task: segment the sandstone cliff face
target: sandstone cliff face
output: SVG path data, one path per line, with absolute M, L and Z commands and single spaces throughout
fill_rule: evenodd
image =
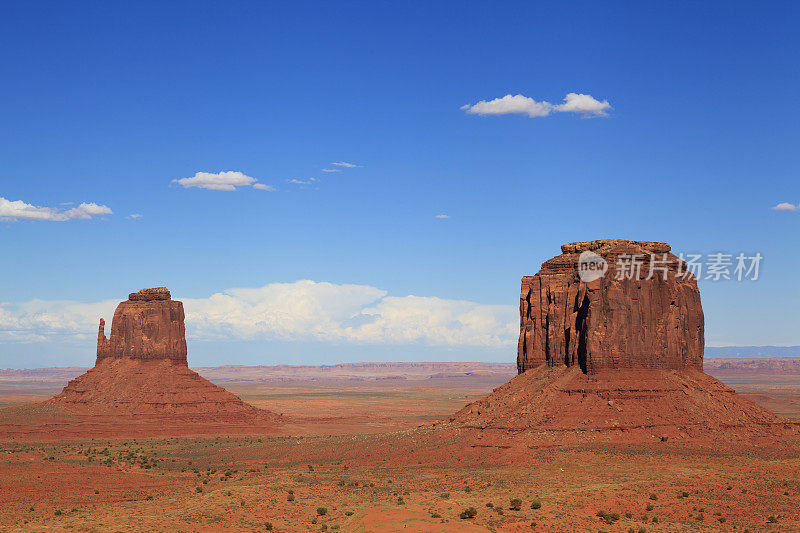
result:
M 156 420 L 191 422 L 193 426 L 188 431 L 202 430 L 199 425 L 240 424 L 270 425 L 284 421 L 281 416 L 245 403 L 235 395 L 203 378 L 188 368 L 183 306 L 181 302 L 172 300 L 169 291 L 163 286 L 130 294 L 128 300 L 119 304 L 114 314 L 110 338 L 105 337 L 105 321 L 101 318 L 98 332 L 97 361 L 92 369 L 69 382 L 60 394 L 45 402 L 46 405 L 61 407 L 78 414 L 88 415 L 91 420 L 107 418 L 122 421 L 131 419 L 146 426 Z
M 520 301 L 520 333 L 517 362 L 519 373 L 541 365 L 556 366 L 577 366 L 585 373 L 594 373 L 606 369 L 638 368 L 645 369 L 702 369 L 704 338 L 704 320 L 696 279 L 690 274 L 683 276 L 687 265 L 670 252 L 670 246 L 664 243 L 616 239 L 564 244 L 562 254 L 545 262 L 537 275 L 523 277 Z M 578 265 L 581 252 L 593 252 L 606 261 L 609 270 L 603 276 L 588 282 L 582 281 L 578 274 Z M 638 273 L 623 266 L 618 273 L 621 255 L 623 264 L 626 258 L 637 257 Z M 657 259 L 651 266 L 651 257 Z
M 113 316 L 110 340 L 104 334 L 105 321 L 101 318 L 98 334 L 97 363 L 106 358 L 131 358 L 148 360 L 167 359 L 187 365 L 187 350 L 185 338 L 184 313 L 182 302 L 172 300 L 169 291 L 164 287 L 146 289 L 130 294 L 128 300 L 119 304 Z

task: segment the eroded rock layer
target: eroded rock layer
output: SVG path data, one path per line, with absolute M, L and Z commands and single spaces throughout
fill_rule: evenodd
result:
M 696 279 L 685 273 L 688 265 L 672 254 L 667 243 L 615 239 L 565 244 L 560 255 L 545 262 L 537 275 L 523 278 L 520 305 L 520 333 L 517 362 L 519 375 L 481 400 L 469 404 L 439 426 L 461 430 L 479 441 L 479 446 L 536 445 L 549 443 L 667 441 L 724 441 L 734 439 L 773 439 L 798 435 L 797 427 L 735 393 L 732 389 L 703 372 L 704 321 Z M 585 264 L 588 255 L 596 266 L 579 276 L 579 264 Z
M 702 369 L 704 338 L 704 320 L 696 278 L 687 271 L 686 264 L 670 252 L 670 246 L 665 243 L 614 239 L 564 244 L 560 255 L 546 261 L 536 275 L 523 277 L 520 299 L 520 332 L 517 361 L 519 373 L 543 364 L 551 366 L 579 366 L 584 372 L 591 373 L 607 369 L 630 368 L 671 369 L 691 368 Z M 579 261 L 583 252 L 591 252 L 604 260 L 608 270 L 596 279 L 586 282 L 579 276 Z
M 637 369 L 605 370 L 589 374 L 584 373 L 577 367 L 540 365 L 519 375 L 484 398 L 468 405 L 448 419 L 462 429 L 477 430 L 482 441 L 500 443 L 510 439 L 521 439 L 528 443 L 625 442 L 658 441 L 717 441 L 733 439 L 758 440 L 797 434 L 797 430 L 792 424 L 737 394 L 734 390 L 698 369 L 669 370 Z
M 140 420 L 158 417 L 169 419 L 214 424 L 247 421 L 259 425 L 281 421 L 282 417 L 271 412 L 254 407 L 223 388 L 213 384 L 188 368 L 183 306 L 181 302 L 172 300 L 169 291 L 163 286 L 130 294 L 128 300 L 119 304 L 114 314 L 110 338 L 106 338 L 104 331 L 105 322 L 101 318 L 98 335 L 97 358 L 95 366 L 87 372 L 69 382 L 62 392 L 44 403 L 50 406 L 65 408 L 72 413 L 99 416 L 103 415 Z
M 172 300 L 169 291 L 164 287 L 140 290 L 129 295 L 128 301 L 120 303 L 114 313 L 110 338 L 105 338 L 105 322 L 101 317 L 98 335 L 97 354 L 97 361 L 107 358 L 131 358 L 147 360 L 166 359 L 187 364 L 187 350 L 185 338 L 184 313 L 182 302 Z

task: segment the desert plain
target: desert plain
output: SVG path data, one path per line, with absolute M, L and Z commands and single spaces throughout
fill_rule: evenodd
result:
M 141 530 L 204 531 L 636 531 L 797 531 L 800 527 L 800 443 L 791 438 L 767 443 L 728 442 L 704 444 L 663 441 L 622 444 L 589 443 L 480 446 L 434 425 L 516 375 L 514 363 L 378 363 L 321 366 L 237 367 L 195 368 L 201 375 L 253 405 L 284 415 L 289 422 L 271 428 L 192 434 L 191 425 L 112 425 L 91 427 L 81 420 L 54 420 L 48 432 L 32 432 L 24 425 L 43 414 L 41 404 L 86 369 L 74 368 L 0 371 L 0 424 L 0 528 L 5 531 L 118 531 Z M 705 359 L 704 370 L 742 395 L 796 424 L 800 422 L 800 359 Z

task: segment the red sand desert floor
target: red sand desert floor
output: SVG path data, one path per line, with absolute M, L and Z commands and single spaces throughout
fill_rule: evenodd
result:
M 371 370 L 368 377 L 352 369 L 332 378 L 314 374 L 276 377 L 265 370 L 201 370 L 201 374 L 253 404 L 292 417 L 292 427 L 250 435 L 142 436 L 48 439 L 6 435 L 0 443 L 0 529 L 25 531 L 60 530 L 292 531 L 800 531 L 800 444 L 792 439 L 757 446 L 733 442 L 702 446 L 671 441 L 630 445 L 613 444 L 485 446 L 458 432 L 442 432 L 429 426 L 433 420 L 442 419 L 507 381 L 505 366 L 468 375 L 448 365 L 421 373 L 400 369 Z M 749 398 L 795 421 L 799 420 L 800 373 L 710 369 L 716 377 Z M 0 402 L 17 408 L 2 412 L 8 419 L 60 389 L 58 378 L 53 384 L 39 374 L 34 383 L 0 372 Z M 474 507 L 474 518 L 460 518 L 461 512 Z

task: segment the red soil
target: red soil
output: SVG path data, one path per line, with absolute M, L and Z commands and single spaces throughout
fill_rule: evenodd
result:
M 476 431 L 480 440 L 496 444 L 518 439 L 533 443 L 622 442 L 647 442 L 670 440 L 698 442 L 723 441 L 731 439 L 754 441 L 775 439 L 798 434 L 798 430 L 794 425 L 739 395 L 719 381 L 698 370 L 665 370 L 625 369 L 586 374 L 576 367 L 553 367 L 541 366 L 522 373 L 484 398 L 466 406 L 438 427 Z

